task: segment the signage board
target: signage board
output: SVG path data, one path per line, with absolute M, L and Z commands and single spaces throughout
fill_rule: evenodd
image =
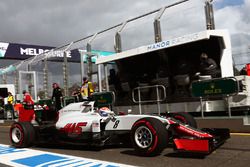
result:
M 200 97 L 213 96 L 217 96 L 232 95 L 238 93 L 239 89 L 239 87 L 238 83 L 236 79 L 232 77 L 228 78 L 223 78 L 213 79 L 201 81 L 197 81 L 192 83 L 192 95 L 195 97 Z
M 114 103 L 114 93 L 112 92 L 97 92 L 92 94 L 94 102 L 95 100 L 95 105 L 99 107 L 106 106 L 108 106 Z
M 40 55 L 44 53 L 48 54 L 49 60 L 50 61 L 63 61 L 64 53 L 60 50 L 56 50 L 55 47 L 47 46 L 32 45 L 24 44 L 10 43 L 6 43 L 0 42 L 0 59 L 9 59 L 24 60 L 34 56 Z M 78 49 L 73 49 L 75 50 L 66 51 L 67 57 L 69 62 L 80 62 L 80 53 Z M 114 54 L 114 52 L 102 51 L 96 50 L 92 50 L 91 52 L 100 56 L 108 56 Z M 96 56 L 95 56 L 93 57 L 92 58 L 92 62 L 96 62 Z M 84 60 L 86 63 L 86 55 L 83 56 L 85 56 Z M 50 50 L 55 49 L 54 52 Z M 52 52 L 47 52 L 50 51 Z

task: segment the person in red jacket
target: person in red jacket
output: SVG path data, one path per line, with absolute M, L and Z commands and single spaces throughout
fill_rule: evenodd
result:
M 34 104 L 34 100 L 33 100 L 31 95 L 26 91 L 24 89 L 23 94 L 23 107 L 20 109 L 19 114 L 19 120 L 20 122 L 24 122 L 28 121 L 31 122 L 35 121 L 35 117 Z
M 23 94 L 23 102 L 29 107 L 27 108 L 32 108 L 33 110 L 34 106 L 34 100 L 33 100 L 31 95 L 26 91 L 24 89 Z

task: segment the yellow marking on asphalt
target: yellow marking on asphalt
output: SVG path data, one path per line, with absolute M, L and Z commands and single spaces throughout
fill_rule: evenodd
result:
M 0 126 L 0 128 L 10 128 L 12 126 Z
M 250 136 L 250 133 L 230 133 L 230 135 L 235 136 Z

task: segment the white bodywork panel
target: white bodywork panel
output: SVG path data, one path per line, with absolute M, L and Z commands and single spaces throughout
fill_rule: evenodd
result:
M 138 120 L 142 118 L 149 117 L 153 117 L 157 119 L 167 123 L 169 121 L 165 118 L 162 118 L 157 116 L 143 115 L 126 115 L 118 116 L 110 114 L 110 115 L 105 117 L 101 116 L 98 112 L 98 110 L 94 110 L 94 102 L 81 102 L 77 103 L 72 103 L 66 106 L 59 111 L 59 119 L 56 124 L 56 128 L 59 130 L 66 127 L 66 125 L 71 124 L 71 125 L 76 124 L 73 126 L 77 126 L 77 124 L 81 123 L 85 124 L 80 126 L 82 132 L 100 132 L 100 123 L 102 122 L 106 122 L 106 126 L 105 130 L 131 130 L 132 127 L 134 123 Z
M 56 124 L 56 127 L 59 131 L 62 127 L 63 129 L 66 125 L 72 123 L 70 124 L 86 123 L 86 126 L 82 126 L 82 131 L 92 131 L 92 122 L 95 120 L 101 119 L 101 117 L 98 113 L 94 112 L 93 108 L 94 102 L 87 103 L 85 102 L 81 102 L 77 103 L 72 103 L 66 106 L 59 111 L 59 118 Z
M 107 125 L 106 126 L 106 130 L 131 130 L 132 127 L 134 123 L 138 120 L 142 118 L 148 117 L 155 118 L 162 121 L 163 122 L 167 122 L 167 119 L 165 118 L 161 118 L 157 116 L 145 115 L 134 115 L 130 114 L 132 115 L 116 116 L 114 120 L 109 121 Z M 119 122 L 116 127 L 115 125 L 119 120 Z

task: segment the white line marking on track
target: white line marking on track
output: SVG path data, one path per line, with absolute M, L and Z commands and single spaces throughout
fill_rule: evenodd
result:
M 81 167 L 79 166 L 86 167 L 133 167 L 130 165 L 98 160 L 80 157 L 72 156 L 61 154 L 42 151 L 30 149 L 24 148 L 26 149 L 19 149 L 11 147 L 7 145 L 0 144 L 0 163 L 5 164 L 10 166 L 21 167 L 60 167 L 64 166 L 71 167 Z

